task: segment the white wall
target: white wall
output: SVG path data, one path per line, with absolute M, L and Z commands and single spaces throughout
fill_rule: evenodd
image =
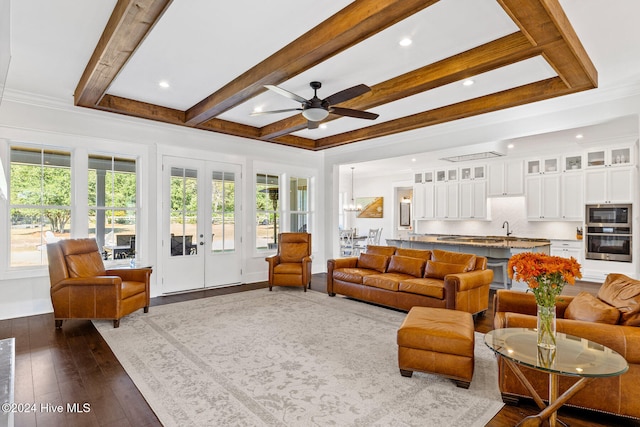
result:
M 316 185 L 309 197 L 312 208 L 317 210 L 324 198 L 324 180 L 320 179 L 323 168 L 323 154 L 209 132 L 175 126 L 80 108 L 55 101 L 14 93 L 6 94 L 0 107 L 0 156 L 7 165 L 9 143 L 25 143 L 68 148 L 75 152 L 110 152 L 138 156 L 141 175 L 141 208 L 137 221 L 140 250 L 143 257 L 140 262 L 154 266 L 151 287 L 153 297 L 162 293 L 158 280 L 162 277 L 162 270 L 159 241 L 162 203 L 160 199 L 162 178 L 160 167 L 163 155 L 169 155 L 231 163 L 241 165 L 243 174 L 241 227 L 244 231 L 242 249 L 243 282 L 248 283 L 267 280 L 267 263 L 263 260 L 269 253 L 256 251 L 253 230 L 255 219 L 254 184 L 253 175 L 257 166 L 270 173 L 309 176 Z M 0 199 L 0 223 L 3 231 L 0 237 L 0 318 L 18 317 L 52 311 L 49 294 L 48 270 L 44 267 L 27 270 L 7 268 L 7 255 L 9 228 L 7 201 Z M 324 240 L 317 238 L 313 240 L 314 272 L 324 271 Z M 314 214 L 309 230 L 320 235 L 324 229 L 324 214 Z M 86 224 L 75 223 L 76 237 L 86 234 Z M 86 195 L 74 194 L 78 200 L 86 200 Z M 87 207 L 78 207 L 80 216 Z

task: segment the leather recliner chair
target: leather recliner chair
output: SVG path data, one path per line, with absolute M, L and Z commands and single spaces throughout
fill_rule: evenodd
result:
M 311 278 L 311 267 L 312 263 L 311 254 L 311 234 L 307 233 L 280 233 L 278 237 L 278 254 L 265 258 L 269 265 L 269 290 L 271 291 L 273 286 L 302 286 L 306 292 L 308 286 L 310 286 Z
M 47 249 L 51 287 L 50 291 L 54 312 L 56 328 L 61 328 L 64 319 L 113 319 L 114 328 L 118 327 L 121 318 L 141 308 L 147 313 L 150 301 L 150 282 L 151 268 L 131 269 L 126 268 L 106 270 L 95 239 L 69 239 L 47 244 Z

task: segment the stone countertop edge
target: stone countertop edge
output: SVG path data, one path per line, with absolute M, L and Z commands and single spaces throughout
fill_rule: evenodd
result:
M 492 243 L 480 242 L 451 241 L 443 240 L 438 240 L 438 236 L 413 236 L 408 238 L 400 238 L 386 239 L 390 241 L 397 240 L 395 241 L 412 242 L 434 243 L 446 245 L 467 246 L 483 247 L 504 248 L 512 248 L 523 249 L 550 246 L 550 240 L 543 241 L 513 240 L 505 240 L 501 242 Z

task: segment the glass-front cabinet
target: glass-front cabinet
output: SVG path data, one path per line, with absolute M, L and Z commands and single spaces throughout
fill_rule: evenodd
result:
M 578 171 L 583 170 L 583 155 L 566 155 L 563 160 L 563 172 Z
M 556 173 L 560 171 L 559 164 L 559 159 L 556 157 L 552 158 L 538 159 L 527 160 L 526 173 L 529 175 L 541 174 L 550 173 Z
M 592 168 L 592 167 L 615 166 L 622 166 L 631 165 L 632 161 L 632 153 L 630 147 L 620 147 L 622 148 L 602 149 L 596 149 L 587 152 L 587 167 Z
M 486 179 L 486 169 L 484 165 L 480 165 L 478 166 L 469 166 L 460 168 L 460 180 L 463 181 L 481 179 Z

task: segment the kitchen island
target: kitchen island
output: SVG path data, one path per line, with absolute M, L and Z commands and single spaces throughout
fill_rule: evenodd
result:
M 457 252 L 470 253 L 487 257 L 489 262 L 488 267 L 494 270 L 494 285 L 497 281 L 498 286 L 492 285 L 493 288 L 500 287 L 507 287 L 506 271 L 508 259 L 513 255 L 524 252 L 550 253 L 550 239 L 524 238 L 509 236 L 471 236 L 449 235 L 415 235 L 405 238 L 398 238 L 386 239 L 387 245 L 405 248 L 426 249 L 431 250 L 436 249 Z M 527 290 L 527 284 L 519 282 L 511 282 L 511 289 Z M 501 271 L 496 271 L 495 267 L 499 267 Z

